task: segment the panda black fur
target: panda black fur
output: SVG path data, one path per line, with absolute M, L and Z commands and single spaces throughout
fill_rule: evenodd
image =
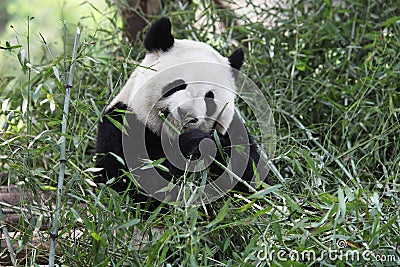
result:
M 125 191 L 130 183 L 123 173 L 128 171 L 124 156 L 124 148 L 122 143 L 123 133 L 116 125 L 123 125 L 125 116 L 129 115 L 139 127 L 145 129 L 145 144 L 149 159 L 154 160 L 166 157 L 163 151 L 160 134 L 164 122 L 159 116 L 160 111 L 166 114 L 173 113 L 174 119 L 189 114 L 193 117 L 189 122 L 190 127 L 179 136 L 179 144 L 182 154 L 187 157 L 196 157 L 199 152 L 199 144 L 204 138 L 215 142 L 212 129 L 216 129 L 223 151 L 230 155 L 231 142 L 227 133 L 231 132 L 230 127 L 235 121 L 240 122 L 239 118 L 234 112 L 235 92 L 224 91 L 201 85 L 187 84 L 198 75 L 206 74 L 209 80 L 229 88 L 236 88 L 234 77 L 232 69 L 239 70 L 243 63 L 244 57 L 242 49 L 237 49 L 228 59 L 222 56 L 207 44 L 188 40 L 180 40 L 174 39 L 171 33 L 171 24 L 168 18 L 161 18 L 152 24 L 145 38 L 144 45 L 148 52 L 140 65 L 148 68 L 137 67 L 121 91 L 106 109 L 102 119 L 98 126 L 98 132 L 96 148 L 96 167 L 102 168 L 101 173 L 95 179 L 95 183 L 105 183 L 112 178 L 117 178 L 112 186 L 117 192 Z M 177 73 L 172 77 L 165 77 L 166 80 L 151 80 L 155 74 L 179 64 L 183 64 L 197 61 L 208 62 L 231 67 L 214 73 L 207 73 L 207 69 Z M 244 181 L 250 182 L 253 178 L 253 163 L 257 165 L 261 157 L 257 151 L 257 146 L 246 130 L 246 139 L 250 142 L 248 151 L 249 157 L 245 171 L 241 176 Z M 173 177 L 181 177 L 184 171 L 165 160 L 163 164 L 169 171 L 156 170 L 169 182 Z M 145 193 L 132 190 L 134 201 L 143 202 L 148 198 Z M 217 177 L 223 170 L 213 163 L 208 170 Z M 234 189 L 243 192 L 248 192 L 248 188 L 239 182 Z M 203 119 L 204 115 L 220 122 L 217 126 L 210 120 Z M 225 161 L 218 152 L 216 158 L 220 162 Z

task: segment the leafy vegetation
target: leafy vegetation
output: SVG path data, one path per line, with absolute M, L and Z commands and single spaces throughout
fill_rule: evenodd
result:
M 16 77 L 0 77 L 0 89 L 2 106 L 0 118 L 0 167 L 4 174 L 3 185 L 18 184 L 21 192 L 35 191 L 34 201 L 21 201 L 20 205 L 12 208 L 21 215 L 13 230 L 21 234 L 11 240 L 18 253 L 29 247 L 28 264 L 35 265 L 48 258 L 48 249 L 32 245 L 32 237 L 39 236 L 49 244 L 48 232 L 39 230 L 43 224 L 50 228 L 54 205 L 42 206 L 42 191 L 55 191 L 60 164 L 60 141 L 65 137 L 67 153 L 66 176 L 64 182 L 56 262 L 68 266 L 305 266 L 310 265 L 331 266 L 337 264 L 341 266 L 398 266 L 400 260 L 399 239 L 400 136 L 399 114 L 400 110 L 400 7 L 398 1 L 346 1 L 340 4 L 319 0 L 305 1 L 272 10 L 266 6 L 255 6 L 258 17 L 216 6 L 213 1 L 194 1 L 191 5 L 176 1 L 168 3 L 163 13 L 172 19 L 175 37 L 194 39 L 209 43 L 224 55 L 238 46 L 246 46 L 246 63 L 242 71 L 262 89 L 273 111 L 277 134 L 277 146 L 269 174 L 276 186 L 263 185 L 253 196 L 228 195 L 205 214 L 203 207 L 185 209 L 168 205 L 167 215 L 160 214 L 160 208 L 150 214 L 131 201 L 128 195 L 119 195 L 107 187 L 93 188 L 91 174 L 97 123 L 105 106 L 121 87 L 144 54 L 141 44 L 131 45 L 123 38 L 115 5 L 100 11 L 108 18 L 93 32 L 84 32 L 78 51 L 70 100 L 67 134 L 61 135 L 62 110 L 73 47 L 65 44 L 63 53 L 56 54 L 43 42 L 43 55 L 32 60 L 29 50 L 29 37 L 39 34 L 27 31 L 27 44 L 0 53 L 11 53 L 21 64 L 21 71 Z M 257 135 L 257 125 L 249 112 L 246 116 L 250 128 Z M 218 21 L 226 26 L 220 34 L 215 34 Z M 265 22 L 275 19 L 276 25 L 267 28 Z M 195 27 L 197 21 L 206 21 L 201 27 Z M 2 248 L 2 254 L 11 253 L 7 248 Z M 75 31 L 64 30 L 64 36 Z

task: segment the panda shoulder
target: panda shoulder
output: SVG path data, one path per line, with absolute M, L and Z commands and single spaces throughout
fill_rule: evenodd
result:
M 129 107 L 129 101 L 133 91 L 135 83 L 135 78 L 133 74 L 131 76 L 126 83 L 119 93 L 116 96 L 107 107 L 105 111 L 107 112 L 114 108 L 115 107 L 120 103 L 124 104 L 128 110 L 132 108 Z

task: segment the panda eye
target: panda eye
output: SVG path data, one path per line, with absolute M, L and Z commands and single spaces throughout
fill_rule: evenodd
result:
M 209 98 L 214 99 L 214 93 L 211 91 L 210 91 L 206 93 L 205 98 Z
M 211 91 L 210 91 L 206 93 L 204 100 L 205 100 L 206 108 L 206 114 L 207 116 L 211 116 L 215 113 L 216 109 L 216 104 L 214 98 L 214 93 Z
M 170 96 L 179 91 L 184 90 L 187 88 L 187 84 L 182 80 L 177 80 L 167 85 L 163 90 L 163 97 L 165 98 Z

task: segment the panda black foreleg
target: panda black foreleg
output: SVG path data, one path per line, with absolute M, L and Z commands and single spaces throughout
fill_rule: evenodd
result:
M 206 132 L 199 129 L 191 129 L 186 131 L 179 136 L 179 143 L 182 154 L 187 158 L 192 157 L 192 159 L 196 159 L 200 157 L 199 145 L 202 140 L 207 138 L 212 140 L 215 144 L 220 143 L 223 153 L 217 152 L 215 160 L 224 165 L 227 166 L 227 159 L 231 154 L 231 142 L 229 137 L 226 133 L 225 135 L 218 134 L 218 142 L 216 141 L 212 132 Z M 239 161 L 247 160 L 246 167 L 240 178 L 255 188 L 255 185 L 251 183 L 254 177 L 254 166 L 258 166 L 256 170 L 261 180 L 266 180 L 267 184 L 271 184 L 268 180 L 265 166 L 262 164 L 259 165 L 260 160 L 260 156 L 257 149 L 257 145 L 253 140 L 246 130 L 247 138 L 243 139 L 248 141 L 247 156 L 244 151 L 238 155 L 232 164 L 235 164 Z M 210 166 L 210 172 L 215 176 L 221 175 L 225 170 L 215 163 Z M 239 182 L 235 187 L 235 190 L 246 193 L 251 191 L 247 185 Z
M 244 181 L 254 189 L 256 189 L 255 179 L 255 175 L 259 176 L 260 180 L 265 182 L 270 185 L 272 184 L 269 180 L 267 175 L 267 171 L 266 167 L 259 154 L 257 145 L 246 129 L 247 135 L 247 139 L 248 143 L 246 142 L 245 146 L 249 146 L 247 152 L 239 152 L 237 149 L 235 158 L 231 164 L 236 164 L 240 161 L 247 161 L 246 166 L 244 171 L 241 175 L 241 179 Z M 228 135 L 223 136 L 219 135 L 220 142 L 226 155 L 231 155 L 232 146 Z M 252 191 L 248 186 L 240 182 L 236 184 L 234 189 L 241 192 L 249 193 Z M 217 156 L 217 160 L 221 158 Z
M 192 159 L 196 159 L 200 157 L 199 145 L 202 140 L 205 139 L 211 139 L 211 134 L 202 130 L 198 129 L 189 129 L 181 134 L 179 137 L 179 143 L 180 149 L 183 155 L 187 158 L 193 157 L 192 158 Z
M 98 132 L 96 146 L 96 168 L 103 168 L 94 179 L 94 183 L 106 183 L 110 179 L 119 177 L 123 175 L 123 170 L 127 170 L 126 165 L 121 162 L 123 158 L 122 137 L 122 131 L 115 126 L 110 120 L 111 119 L 123 125 L 123 116 L 125 115 L 126 105 L 118 103 L 113 107 L 103 116 L 102 121 L 98 125 Z M 120 192 L 125 190 L 127 186 L 124 182 L 117 182 L 112 185 L 114 190 Z

